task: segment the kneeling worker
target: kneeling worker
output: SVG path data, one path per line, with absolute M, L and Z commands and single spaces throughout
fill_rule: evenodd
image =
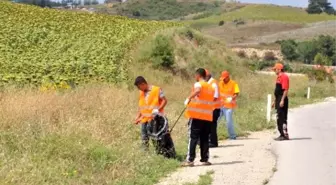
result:
M 149 137 L 147 133 L 147 127 L 148 123 L 152 120 L 154 115 L 161 114 L 165 113 L 164 112 L 164 107 L 165 107 L 167 103 L 167 99 L 166 99 L 162 89 L 159 87 L 151 85 L 148 84 L 144 77 L 140 76 L 138 76 L 135 80 L 134 85 L 140 90 L 139 103 L 139 110 L 135 120 L 135 124 L 141 124 L 141 131 L 142 143 L 145 150 L 147 150 L 149 146 Z
M 196 148 L 198 140 L 200 140 L 201 160 L 202 165 L 212 165 L 209 161 L 209 136 L 211 128 L 213 117 L 214 101 L 214 92 L 211 86 L 205 81 L 206 77 L 206 71 L 201 68 L 196 71 L 196 81 L 197 81 L 194 85 L 191 95 L 185 100 L 185 104 L 187 107 L 186 115 L 189 119 L 189 140 L 187 158 L 182 166 L 193 166 L 196 155 Z

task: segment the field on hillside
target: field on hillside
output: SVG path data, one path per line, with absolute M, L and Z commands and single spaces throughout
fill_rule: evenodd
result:
M 174 23 L 141 21 L 118 16 L 113 17 L 105 15 L 52 10 L 48 9 L 42 9 L 37 7 L 10 3 L 0 1 L 0 49 L 1 53 L 0 58 L 0 84 L 17 84 L 21 85 L 30 84 L 40 85 L 46 83 L 54 83 L 58 84 L 62 82 L 73 84 L 82 83 L 86 83 L 90 81 L 111 82 L 121 82 L 127 78 L 127 65 L 129 59 L 125 58 L 128 52 L 138 41 L 154 32 L 167 27 L 174 26 Z
M 203 28 L 202 31 L 207 34 L 223 40 L 229 44 L 245 43 L 257 37 L 261 37 L 265 35 L 277 33 L 283 31 L 295 30 L 303 27 L 304 25 L 300 24 L 284 23 L 277 21 L 273 21 L 248 21 L 243 25 L 237 26 L 234 24 L 229 22 L 222 26 L 215 25 L 210 27 Z
M 188 21 L 192 26 L 200 28 L 205 27 L 211 25 L 217 25 L 221 20 L 226 21 L 231 21 L 236 19 L 251 20 L 269 20 L 286 22 L 291 23 L 309 23 L 330 20 L 335 20 L 336 16 L 324 14 L 309 14 L 303 9 L 271 5 L 248 5 L 244 7 L 232 12 L 224 13 L 221 15 L 216 15 L 206 18 L 194 21 Z

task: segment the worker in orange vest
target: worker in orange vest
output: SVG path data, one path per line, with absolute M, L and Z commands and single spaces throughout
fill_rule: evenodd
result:
M 141 124 L 141 131 L 142 143 L 145 150 L 147 150 L 149 146 L 149 137 L 147 133 L 147 127 L 148 123 L 152 120 L 155 115 L 160 114 L 164 114 L 164 107 L 165 107 L 167 103 L 167 99 L 165 97 L 163 90 L 159 87 L 151 85 L 148 84 L 144 77 L 140 76 L 138 76 L 135 80 L 134 84 L 139 90 L 139 110 L 135 120 L 135 124 Z
M 217 80 L 213 78 L 209 70 L 206 70 L 206 80 L 211 87 L 213 88 L 214 92 L 214 105 L 213 116 L 213 120 L 211 125 L 211 129 L 209 143 L 209 147 L 211 148 L 218 147 L 218 143 L 217 128 L 217 123 L 220 116 L 221 108 L 221 100 L 219 96 L 219 89 Z
M 221 75 L 221 80 L 219 83 L 219 87 L 220 95 L 222 102 L 221 116 L 225 117 L 229 134 L 229 138 L 232 140 L 236 140 L 236 134 L 234 130 L 234 125 L 233 116 L 234 108 L 237 106 L 236 101 L 238 96 L 240 92 L 238 84 L 234 81 L 230 79 L 230 75 L 228 71 L 223 71 Z
M 196 148 L 198 140 L 200 140 L 201 160 L 202 165 L 212 165 L 209 161 L 209 136 L 212 122 L 213 118 L 214 101 L 214 92 L 211 86 L 205 81 L 206 77 L 206 72 L 203 68 L 199 68 L 196 72 L 195 78 L 197 82 L 194 84 L 192 92 L 189 97 L 185 101 L 185 105 L 187 106 L 186 115 L 189 119 L 189 138 L 188 151 L 186 161 L 181 166 L 193 166 L 196 155 Z

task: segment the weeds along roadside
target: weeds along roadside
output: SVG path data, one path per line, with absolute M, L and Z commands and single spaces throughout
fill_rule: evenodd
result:
M 0 151 L 4 151 L 0 157 L 2 171 L 0 171 L 0 184 L 61 184 L 154 184 L 161 177 L 178 167 L 179 160 L 167 160 L 152 153 L 147 154 L 140 152 L 139 147 L 140 136 L 139 127 L 132 124 L 137 107 L 137 99 L 138 93 L 132 84 L 132 78 L 141 72 L 150 82 L 163 88 L 169 101 L 166 111 L 170 122 L 173 123 L 183 108 L 183 101 L 190 91 L 193 83 L 192 74 L 196 67 L 208 66 L 216 78 L 223 69 L 232 70 L 232 78 L 239 83 L 242 92 L 238 102 L 239 106 L 235 113 L 236 129 L 240 135 L 244 135 L 249 131 L 256 131 L 271 127 L 266 121 L 266 96 L 273 91 L 275 77 L 255 74 L 249 71 L 242 60 L 232 54 L 223 47 L 223 43 L 205 37 L 196 32 L 189 33 L 189 29 L 167 31 L 162 33 L 171 44 L 174 50 L 174 65 L 169 69 L 154 69 L 150 66 L 151 58 L 152 41 L 142 45 L 142 50 L 133 56 L 134 63 L 130 68 L 129 80 L 127 87 L 118 87 L 107 85 L 89 85 L 62 92 L 44 92 L 28 89 L 3 90 L 0 95 Z M 291 83 L 290 98 L 293 106 L 304 103 L 309 103 L 328 96 L 335 95 L 335 87 L 327 83 L 310 84 L 305 77 L 291 77 Z M 187 121 L 184 117 L 177 125 L 172 134 L 181 161 L 184 157 L 187 139 Z M 304 98 L 308 85 L 312 87 L 312 99 L 308 101 Z M 226 138 L 226 132 L 220 128 L 220 138 Z

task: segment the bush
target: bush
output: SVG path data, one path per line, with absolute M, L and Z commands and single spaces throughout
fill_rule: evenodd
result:
M 250 59 L 254 60 L 258 60 L 259 58 L 256 51 L 253 51 L 251 57 L 250 55 Z
M 141 16 L 141 13 L 137 10 L 135 11 L 133 11 L 132 14 L 133 16 L 137 17 Z
M 320 68 L 322 69 L 313 69 L 308 72 L 308 75 L 309 79 L 312 79 L 320 82 L 326 80 L 327 80 L 331 83 L 334 83 L 334 78 L 333 80 L 332 74 L 327 73 L 324 69 Z
M 239 56 L 241 58 L 246 58 L 246 54 L 245 51 L 241 50 L 237 52 L 237 56 Z
M 265 53 L 263 59 L 266 61 L 272 61 L 277 60 L 277 59 L 274 53 L 270 51 L 269 51 Z
M 314 60 L 314 64 L 319 65 L 326 66 L 330 66 L 332 63 L 332 61 L 326 56 L 320 53 L 319 53 L 315 56 Z
M 245 23 L 245 21 L 243 19 L 239 18 L 240 19 L 235 19 L 232 21 L 236 26 L 240 25 L 244 25 Z
M 262 70 L 266 68 L 273 67 L 275 63 L 274 61 L 254 61 L 250 64 L 250 68 L 251 68 L 255 70 Z
M 282 41 L 281 44 L 281 51 L 285 58 L 291 61 L 295 60 L 299 57 L 298 56 L 296 52 L 296 48 L 297 44 L 294 40 L 290 39 L 288 40 Z
M 218 25 L 221 26 L 222 26 L 226 23 L 222 20 L 221 20 Z
M 153 64 L 156 67 L 160 67 L 169 68 L 173 66 L 175 62 L 174 57 L 174 49 L 170 40 L 168 37 L 161 35 L 157 35 L 159 36 L 156 36 L 152 50 L 151 57 Z
M 297 47 L 297 51 L 299 59 L 303 61 L 307 64 L 311 64 L 312 63 L 317 52 L 317 48 L 315 42 L 311 41 L 305 41 L 300 43 L 299 43 Z

